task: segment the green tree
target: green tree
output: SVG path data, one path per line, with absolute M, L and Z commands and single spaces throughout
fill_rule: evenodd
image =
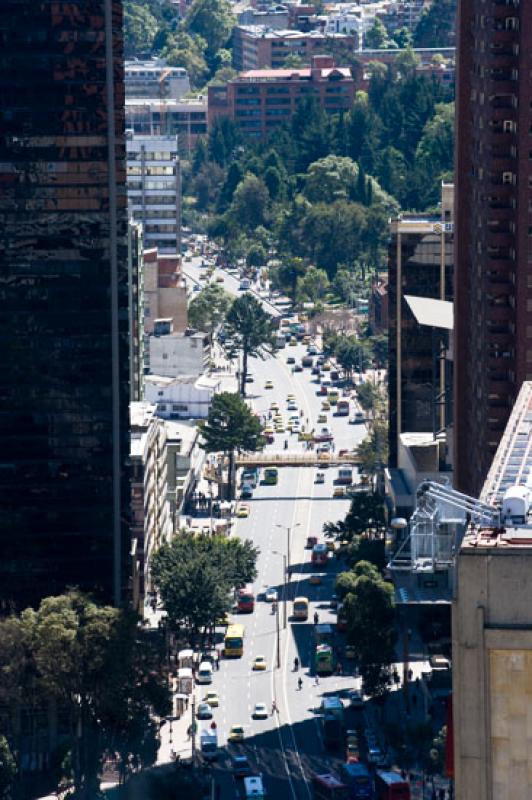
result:
M 364 39 L 364 44 L 367 49 L 386 49 L 389 45 L 388 37 L 386 29 L 380 19 L 376 18 L 375 21 L 371 28 L 367 29 Z
M 232 302 L 231 296 L 220 286 L 216 284 L 210 284 L 191 300 L 188 310 L 188 319 L 191 326 L 201 331 L 208 333 L 212 343 L 214 334 L 222 324 L 228 312 Z
M 306 271 L 304 276 L 299 280 L 297 292 L 299 297 L 302 302 L 307 301 L 316 302 L 324 297 L 329 288 L 329 280 L 327 274 L 324 270 L 316 268 L 315 266 L 310 266 Z
M 213 66 L 218 50 L 228 42 L 231 31 L 235 23 L 231 5 L 228 0 L 194 0 L 186 16 L 185 25 L 190 32 L 203 38 L 207 45 L 207 61 Z
M 238 128 L 233 121 L 226 117 L 216 117 L 209 128 L 208 143 L 209 156 L 211 160 L 223 167 L 227 166 L 232 161 L 236 149 L 240 142 L 241 136 Z
M 319 267 L 324 268 L 330 278 L 334 278 L 338 264 L 355 260 L 359 254 L 361 242 L 366 223 L 366 211 L 360 204 L 341 200 L 333 203 L 316 203 L 307 211 L 301 223 L 301 229 L 302 255 L 313 261 Z
M 373 423 L 369 434 L 358 446 L 357 450 L 360 460 L 360 468 L 362 473 L 373 479 L 387 462 L 388 456 L 388 438 L 387 425 L 383 419 L 376 419 Z
M 373 535 L 381 535 L 384 531 L 384 510 L 381 498 L 369 492 L 360 492 L 353 496 L 349 510 L 344 520 L 336 523 L 327 523 L 325 529 L 326 536 L 334 536 L 338 539 L 349 542 L 354 541 L 358 544 L 357 537 Z M 367 560 L 377 563 L 375 559 L 366 557 L 362 559 L 352 559 L 353 564 L 358 560 Z
M 267 253 L 265 249 L 262 245 L 258 244 L 252 244 L 249 249 L 246 258 L 246 262 L 249 267 L 259 267 L 265 265 L 267 258 Z
M 359 171 L 358 166 L 351 158 L 333 155 L 329 155 L 311 164 L 308 168 L 305 178 L 304 194 L 312 202 L 333 202 L 337 200 L 351 200 L 355 199 L 356 188 Z
M 235 299 L 227 315 L 225 329 L 226 338 L 224 345 L 230 357 L 233 358 L 239 353 L 243 354 L 240 373 L 240 394 L 245 397 L 246 378 L 248 373 L 248 361 L 250 357 L 263 357 L 267 354 L 271 354 L 275 348 L 275 334 L 273 320 L 264 310 L 262 304 L 249 292 Z
M 424 127 L 423 132 L 416 149 L 415 161 L 417 197 L 413 198 L 419 208 L 424 208 L 436 204 L 439 199 L 441 180 L 451 175 L 453 169 L 454 149 L 454 103 L 436 104 L 434 116 L 430 118 Z
M 394 72 L 399 79 L 407 79 L 413 77 L 421 62 L 420 58 L 409 45 L 396 56 L 394 64 Z
M 249 451 L 254 452 L 262 448 L 265 442 L 259 420 L 251 411 L 243 399 L 237 394 L 223 392 L 214 396 L 206 422 L 201 425 L 202 448 L 211 453 L 223 452 L 228 457 L 228 495 L 231 500 L 234 492 L 234 457 L 236 451 Z
M 335 355 L 338 362 L 344 371 L 351 377 L 354 370 L 360 371 L 368 367 L 370 351 L 367 343 L 355 336 L 349 336 L 347 337 L 340 337 L 337 342 L 335 348 Z
M 9 800 L 17 773 L 17 766 L 8 742 L 5 736 L 0 735 L 0 796 L 1 800 Z
M 159 668 L 160 660 L 150 650 L 139 631 L 137 616 L 127 611 L 99 605 L 78 591 L 73 590 L 63 596 L 44 598 L 36 612 L 30 609 L 0 621 L 0 670 L 13 692 L 12 707 L 43 708 L 53 699 L 66 711 L 70 722 L 73 774 L 77 797 L 91 799 L 97 795 L 102 754 L 109 747 L 121 753 L 123 764 L 127 765 L 131 756 L 137 757 L 142 765 L 152 764 L 156 751 L 156 731 L 151 721 L 154 715 L 166 715 L 171 708 L 167 677 Z M 14 631 L 20 632 L 20 643 L 15 642 Z
M 291 53 L 286 56 L 283 63 L 282 68 L 287 69 L 299 69 L 305 66 L 305 62 L 303 58 L 299 55 L 295 53 Z
M 434 0 L 422 13 L 414 33 L 415 46 L 428 48 L 447 47 L 455 44 L 455 33 L 457 0 Z
M 267 220 L 268 209 L 270 197 L 267 187 L 262 179 L 249 172 L 239 184 L 234 193 L 232 202 L 229 211 L 230 215 L 238 225 L 249 231 L 259 226 L 264 225 Z
M 181 27 L 167 36 L 165 45 L 161 54 L 167 61 L 169 65 L 183 67 L 187 70 L 192 87 L 198 88 L 204 84 L 209 74 L 209 68 L 205 58 L 206 42 L 199 36 L 193 36 Z
M 233 589 L 255 579 L 258 551 L 249 540 L 229 539 L 221 536 L 197 537 L 187 534 L 182 534 L 162 546 L 155 555 L 152 562 L 152 576 L 159 589 L 171 629 L 178 632 L 184 630 L 194 638 L 200 633 L 203 637 L 221 617 L 230 611 L 233 603 Z
M 140 2 L 133 2 L 133 0 L 126 0 L 124 7 L 124 48 L 126 57 L 131 57 L 140 54 L 150 52 L 158 29 L 158 24 L 157 20 L 146 6 Z
M 268 166 L 263 176 L 263 180 L 268 190 L 270 196 L 272 200 L 276 200 L 281 199 L 284 193 L 284 181 L 286 174 L 283 179 L 283 173 L 277 166 Z
M 298 287 L 299 282 L 305 274 L 307 268 L 305 262 L 300 258 L 289 258 L 282 261 L 280 265 L 272 271 L 271 277 L 274 288 L 285 292 L 290 298 L 294 306 L 296 304 Z

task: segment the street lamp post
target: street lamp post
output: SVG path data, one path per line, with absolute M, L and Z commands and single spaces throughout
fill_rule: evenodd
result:
M 284 599 L 283 608 L 283 628 L 286 629 L 287 625 L 287 606 L 288 602 L 287 579 L 287 559 L 286 555 L 281 553 L 277 551 L 272 551 L 272 553 L 281 556 L 283 559 L 283 601 Z
M 286 529 L 287 535 L 287 567 L 289 571 L 291 565 L 290 554 L 290 539 L 292 528 L 294 529 L 300 527 L 300 523 L 297 523 L 293 526 L 286 526 L 281 524 L 277 524 L 277 528 Z
M 277 649 L 277 668 L 280 669 L 281 665 L 280 639 L 280 632 L 279 609 L 279 604 L 277 601 L 276 608 L 276 627 Z

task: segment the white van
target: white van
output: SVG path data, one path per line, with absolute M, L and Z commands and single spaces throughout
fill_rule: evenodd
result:
M 197 674 L 196 679 L 197 684 L 211 684 L 213 679 L 213 668 L 210 662 L 205 661 L 200 663 Z

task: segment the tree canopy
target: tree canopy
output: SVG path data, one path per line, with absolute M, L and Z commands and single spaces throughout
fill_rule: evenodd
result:
M 152 576 L 159 589 L 172 631 L 184 631 L 192 637 L 203 634 L 231 610 L 233 603 L 233 589 L 255 580 L 258 551 L 249 540 L 229 539 L 223 536 L 196 536 L 181 534 L 159 548 L 152 561 Z
M 253 357 L 263 357 L 267 353 L 272 353 L 275 348 L 275 330 L 272 318 L 265 312 L 261 303 L 251 293 L 245 293 L 233 301 L 226 318 L 224 346 L 230 358 L 234 358 L 237 354 L 242 353 L 242 361 L 240 373 L 240 394 L 245 397 L 246 379 L 248 372 L 248 358 Z
M 216 284 L 210 284 L 192 299 L 189 305 L 188 312 L 188 316 L 189 324 L 193 327 L 209 334 L 212 340 L 214 334 L 224 321 L 232 301 L 231 296 L 220 286 Z
M 207 420 L 201 425 L 202 446 L 208 453 L 226 453 L 229 459 L 228 476 L 228 494 L 231 499 L 233 492 L 234 455 L 235 451 L 248 451 L 255 452 L 264 446 L 265 441 L 262 435 L 262 428 L 259 420 L 251 411 L 243 399 L 237 394 L 224 392 L 214 395 Z

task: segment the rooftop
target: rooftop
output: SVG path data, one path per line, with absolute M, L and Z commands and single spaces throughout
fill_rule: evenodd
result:
M 344 79 L 352 79 L 351 70 L 345 67 L 329 67 L 327 68 L 318 68 L 314 70 L 310 68 L 292 69 L 263 69 L 251 70 L 240 73 L 235 82 L 280 80 L 310 80 L 314 72 L 319 71 L 320 76 L 323 80 L 332 76 L 330 75 L 337 75 Z
M 212 378 L 205 376 L 182 375 L 171 377 L 149 374 L 145 376 L 145 382 L 153 384 L 160 387 L 167 387 L 173 385 L 187 385 L 194 384 L 197 388 L 216 389 L 219 384 L 219 378 Z
M 484 502 L 503 509 L 503 501 L 509 490 L 512 498 L 509 503 L 515 502 L 524 511 L 523 522 L 514 515 L 509 523 L 510 508 L 504 509 L 506 517 L 499 527 L 469 524 L 462 544 L 461 552 L 485 552 L 490 555 L 495 552 L 502 553 L 523 548 L 529 551 L 532 546 L 532 518 L 531 509 L 532 487 L 532 381 L 525 381 L 520 390 L 479 498 Z

